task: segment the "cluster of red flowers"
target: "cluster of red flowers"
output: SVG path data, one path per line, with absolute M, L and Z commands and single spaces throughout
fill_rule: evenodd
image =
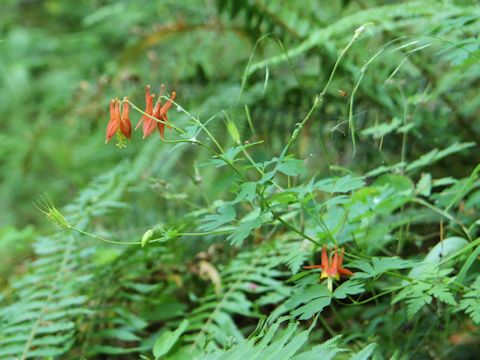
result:
M 161 103 L 161 99 L 164 89 L 162 84 L 160 93 L 155 104 L 153 102 L 155 95 L 150 93 L 150 86 L 147 84 L 145 94 L 146 108 L 135 129 L 137 129 L 143 122 L 143 138 L 148 137 L 157 128 L 162 139 L 164 138 L 164 129 L 166 124 L 170 128 L 168 123 L 167 111 L 171 108 L 176 97 L 176 91 L 172 92 L 171 96 L 163 106 Z M 118 140 L 118 146 L 125 146 L 126 140 L 131 138 L 131 124 L 129 116 L 129 106 L 128 97 L 123 98 L 123 107 L 121 112 L 121 101 L 117 98 L 111 100 L 110 105 L 110 118 L 106 132 L 106 144 L 110 141 L 112 137 L 116 135 Z

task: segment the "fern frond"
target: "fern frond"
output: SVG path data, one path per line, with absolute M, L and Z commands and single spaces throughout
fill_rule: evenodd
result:
M 298 332 L 298 324 L 294 323 L 289 323 L 285 329 L 280 328 L 281 324 L 287 319 L 283 318 L 273 324 L 262 337 L 254 337 L 250 339 L 242 341 L 227 350 L 217 350 L 206 354 L 197 358 L 199 360 L 220 360 L 224 359 L 232 360 L 255 359 L 288 359 L 303 360 L 326 359 L 333 359 L 335 355 L 345 350 L 339 347 L 340 336 L 334 338 L 307 351 L 301 351 L 307 342 L 309 334 L 312 330 L 315 323 L 308 329 Z
M 92 313 L 88 304 L 88 299 L 83 290 L 89 283 L 92 271 L 90 257 L 93 247 L 81 240 L 80 236 L 68 230 L 63 230 L 51 236 L 39 238 L 34 246 L 38 259 L 30 264 L 28 273 L 12 283 L 12 294 L 5 299 L 11 303 L 0 310 L 0 359 L 24 359 L 36 357 L 53 357 L 65 354 L 73 345 L 78 329 L 78 320 Z M 94 203 L 96 212 L 107 213 L 120 193 L 119 177 L 126 172 L 128 167 L 124 164 L 110 172 L 97 178 L 83 191 L 73 203 L 66 207 L 64 213 L 69 222 L 82 227 L 89 223 L 92 215 L 88 208 Z
M 298 240 L 292 241 L 283 237 L 279 237 L 267 241 L 260 246 L 238 254 L 225 268 L 221 269 L 220 274 L 222 281 L 222 294 L 216 294 L 213 285 L 198 302 L 198 306 L 184 317 L 189 320 L 189 325 L 181 340 L 183 345 L 180 353 L 198 353 L 207 348 L 222 348 L 238 342 L 244 341 L 245 331 L 240 329 L 236 322 L 235 318 L 240 315 L 247 318 L 259 318 L 263 316 L 261 310 L 258 306 L 268 306 L 279 302 L 291 295 L 291 288 L 282 281 L 292 274 L 286 270 L 286 266 L 297 263 L 301 257 L 298 253 L 306 253 L 306 249 L 300 248 Z M 252 299 L 256 299 L 255 306 Z

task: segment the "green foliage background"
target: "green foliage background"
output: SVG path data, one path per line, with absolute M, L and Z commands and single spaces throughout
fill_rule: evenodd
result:
M 0 22 L 0 184 L 0 359 L 52 358 L 65 359 L 141 358 L 260 359 L 474 358 L 479 349 L 480 298 L 479 233 L 479 152 L 480 8 L 477 1 L 442 1 L 200 0 L 112 1 L 4 0 Z M 156 134 L 144 141 L 138 132 L 124 150 L 104 142 L 109 98 L 126 96 L 142 109 L 145 84 L 155 89 L 162 83 L 176 92 L 180 107 L 169 112 L 170 121 L 188 132 L 183 138 L 172 129 L 167 138 L 188 141 L 180 145 L 161 143 Z M 346 247 L 346 267 L 356 273 L 351 279 L 338 281 L 332 294 L 314 271 L 304 272 L 301 265 L 318 262 L 322 244 Z M 76 230 L 55 228 L 33 204 L 45 190 Z M 220 152 L 216 156 L 188 140 L 194 135 Z M 237 144 L 227 124 L 235 124 L 243 144 Z M 142 234 L 152 228 L 152 241 L 141 246 Z M 364 31 L 339 59 L 359 27 Z M 130 246 L 104 243 L 101 239 L 138 243 Z M 134 125 L 141 114 L 131 111 Z M 199 121 L 211 132 L 202 131 Z

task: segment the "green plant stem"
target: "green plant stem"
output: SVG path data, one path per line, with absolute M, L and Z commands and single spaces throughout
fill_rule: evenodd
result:
M 237 146 L 241 146 L 242 150 L 242 152 L 259 174 L 263 176 L 265 174 L 263 170 L 259 168 L 252 158 L 251 157 L 244 146 L 240 144 L 237 144 Z M 270 181 L 278 190 L 283 191 L 284 189 L 278 184 L 275 181 L 271 180 Z
M 357 152 L 356 151 L 355 128 L 353 120 L 353 110 L 354 98 L 359 86 L 365 75 L 366 71 L 368 67 L 375 59 L 378 56 L 383 52 L 384 48 L 383 47 L 375 53 L 360 70 L 360 75 L 352 91 L 349 102 L 349 113 L 348 122 L 350 130 L 352 141 L 353 149 L 353 153 Z
M 320 315 L 319 318 L 319 319 L 321 323 L 324 327 L 331 337 L 335 337 L 336 335 L 336 334 L 333 329 L 332 329 L 328 323 L 324 318 L 324 317 Z
M 225 230 L 219 230 L 203 232 L 191 232 L 179 233 L 178 236 L 205 236 L 221 234 L 228 233 L 235 231 L 235 229 L 227 229 Z
M 104 238 L 72 226 L 69 228 L 81 234 L 85 235 L 94 239 L 109 243 L 115 244 L 126 245 L 139 245 L 142 243 L 140 242 L 125 242 L 112 240 Z
M 469 233 L 467 228 L 458 220 L 450 214 L 447 212 L 432 205 L 426 201 L 422 199 L 418 198 L 412 198 L 411 201 L 418 204 L 422 205 L 439 214 L 458 225 L 466 236 L 469 241 L 473 241 Z
M 290 139 L 280 155 L 280 159 L 282 159 L 288 151 L 290 147 L 297 138 L 300 132 L 313 114 L 322 103 L 329 87 L 333 79 L 339 65 L 344 56 L 350 48 L 354 43 L 360 37 L 364 30 L 367 24 L 364 24 L 359 28 L 355 31 L 354 35 L 350 41 L 346 46 L 340 53 L 335 63 L 324 88 L 319 94 L 315 96 L 313 104 L 309 111 L 305 117 L 301 122 L 296 124 L 296 127 L 292 134 Z

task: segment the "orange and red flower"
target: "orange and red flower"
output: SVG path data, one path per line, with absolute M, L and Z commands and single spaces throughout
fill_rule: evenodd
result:
M 161 89 L 160 94 L 154 107 L 153 104 L 153 99 L 155 96 L 154 94 L 150 94 L 150 87 L 151 86 L 147 85 L 145 95 L 146 106 L 145 113 L 140 119 L 136 127 L 136 130 L 143 122 L 143 138 L 149 137 L 156 127 L 157 128 L 162 139 L 164 138 L 164 133 L 165 123 L 168 122 L 167 112 L 171 107 L 176 97 L 176 93 L 177 92 L 173 91 L 171 96 L 167 102 L 162 107 L 161 102 L 161 97 L 163 93 L 164 88 L 163 84 Z
M 150 87 L 148 84 L 146 87 L 145 96 L 146 108 L 144 112 L 149 115 L 143 114 L 136 126 L 135 130 L 143 123 L 143 130 L 144 138 L 149 135 L 155 129 L 156 123 L 154 119 L 150 116 L 153 116 L 153 99 L 155 95 L 150 93 Z
M 120 111 L 120 107 L 121 103 L 118 98 L 110 100 L 110 118 L 109 122 L 107 126 L 106 135 L 106 143 L 108 143 L 115 134 L 118 138 L 118 145 L 123 147 L 126 139 L 131 139 L 131 123 L 129 117 L 129 105 L 127 101 L 128 100 L 125 96 L 122 111 Z
M 162 85 L 160 93 L 154 107 L 153 102 L 155 95 L 150 93 L 150 86 L 147 84 L 145 93 L 146 108 L 135 129 L 137 129 L 143 123 L 143 138 L 147 137 L 157 128 L 162 139 L 164 138 L 164 133 L 165 125 L 170 128 L 168 121 L 167 113 L 174 103 L 176 96 L 176 92 L 174 91 L 163 106 L 161 102 L 164 86 Z M 117 98 L 111 100 L 110 105 L 110 118 L 106 132 L 106 143 L 108 143 L 115 134 L 118 140 L 117 146 L 121 147 L 125 146 L 126 140 L 131 138 L 131 123 L 129 117 L 129 103 L 126 96 L 123 101 L 123 108 L 120 112 L 121 101 Z
M 342 267 L 344 253 L 344 249 L 342 248 L 340 255 L 336 246 L 333 254 L 333 258 L 329 259 L 328 253 L 325 245 L 322 250 L 321 263 L 322 264 L 318 265 L 304 266 L 305 269 L 322 269 L 320 278 L 322 279 L 327 278 L 327 286 L 331 292 L 333 290 L 332 279 L 339 280 L 340 275 L 346 275 L 348 276 L 354 274 L 351 271 Z
M 176 93 L 177 92 L 173 91 L 170 98 L 168 100 L 164 105 L 160 107 L 160 101 L 158 101 L 159 110 L 158 115 L 158 119 L 159 119 L 163 122 L 157 122 L 157 127 L 159 131 L 160 135 L 163 140 L 164 136 L 164 128 L 166 124 L 169 128 L 171 126 L 165 123 L 168 123 L 167 111 L 171 108 L 176 97 Z M 156 118 L 156 112 L 154 111 L 153 113 Z

